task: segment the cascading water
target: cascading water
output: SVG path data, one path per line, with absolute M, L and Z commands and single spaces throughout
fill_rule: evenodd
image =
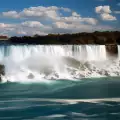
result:
M 104 76 L 109 75 L 110 72 L 113 68 L 109 66 L 109 70 L 105 65 L 104 67 L 104 63 L 107 59 L 106 54 L 106 49 L 104 45 L 97 45 L 99 46 L 93 45 L 61 45 L 63 46 L 57 45 L 50 45 L 52 46 L 46 45 L 8 45 L 6 46 L 0 46 L 0 62 L 5 65 L 5 73 L 6 73 L 5 77 L 2 77 L 3 81 L 10 80 L 8 81 L 19 82 L 24 82 L 28 81 L 29 82 L 34 80 L 34 82 L 37 81 L 44 79 L 74 79 L 79 79 L 82 77 L 91 77 Z M 112 75 L 120 74 L 117 72 L 118 73 L 112 71 L 114 73 L 116 73 Z M 103 66 L 102 67 L 102 68 L 99 67 Z M 105 68 L 104 70 L 102 69 Z
M 25 59 L 34 55 L 38 55 L 40 56 L 44 55 L 55 56 L 64 56 L 75 57 L 76 59 L 95 60 L 99 58 L 104 59 L 106 59 L 106 50 L 104 45 L 99 46 L 93 45 L 67 45 L 61 46 L 53 45 L 55 46 L 41 45 L 22 45 L 24 46 L 19 45 L 15 46 L 14 45 L 10 45 L 8 46 L 0 46 L 0 60 L 2 60 L 6 57 L 10 57 L 9 58 L 14 60 L 15 61 L 21 61 Z
M 118 45 L 118 56 L 120 59 L 120 45 Z

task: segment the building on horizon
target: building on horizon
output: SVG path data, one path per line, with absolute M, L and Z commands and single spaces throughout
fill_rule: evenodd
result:
M 8 40 L 8 36 L 2 35 L 0 35 L 0 40 Z

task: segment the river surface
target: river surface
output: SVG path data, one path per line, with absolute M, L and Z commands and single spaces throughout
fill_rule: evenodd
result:
M 120 78 L 118 77 L 108 77 L 104 78 L 82 79 L 77 81 L 73 80 L 45 80 L 38 83 L 6 83 L 0 84 L 0 120 L 120 120 Z

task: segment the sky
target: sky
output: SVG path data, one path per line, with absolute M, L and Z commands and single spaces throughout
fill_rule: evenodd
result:
M 43 35 L 51 34 L 52 33 L 57 34 L 70 33 L 87 32 L 100 31 L 104 31 L 108 30 L 111 31 L 115 31 L 120 30 L 120 0 L 1 0 L 0 7 L 0 35 L 17 36 L 22 36 L 29 35 L 31 36 L 36 34 Z

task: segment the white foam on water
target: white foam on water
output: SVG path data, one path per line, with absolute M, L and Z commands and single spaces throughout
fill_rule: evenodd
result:
M 27 102 L 25 101 L 29 102 L 28 101 L 34 102 L 32 101 L 36 102 L 34 101 L 39 102 L 45 101 L 43 102 L 47 101 L 46 102 L 50 101 L 48 102 L 53 102 L 67 104 L 76 104 L 80 102 L 84 102 L 97 103 L 106 102 L 104 101 L 111 102 L 120 102 L 120 98 L 102 98 L 98 99 L 100 98 L 96 99 L 60 99 L 52 98 L 54 99 L 50 98 L 18 98 L 14 100 L 8 100 L 0 101 L 0 103 L 15 102 Z

